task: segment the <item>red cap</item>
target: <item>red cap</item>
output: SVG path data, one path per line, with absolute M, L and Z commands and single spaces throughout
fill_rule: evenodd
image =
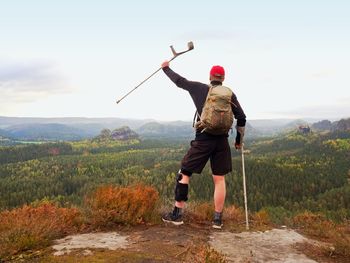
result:
M 210 75 L 216 77 L 220 77 L 225 76 L 225 71 L 223 67 L 218 65 L 216 65 L 212 67 L 210 71 Z

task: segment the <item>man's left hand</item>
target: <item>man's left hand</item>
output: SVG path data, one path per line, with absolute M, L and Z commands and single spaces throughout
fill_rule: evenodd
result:
M 242 144 L 235 143 L 234 145 L 236 150 L 240 150 L 242 148 Z

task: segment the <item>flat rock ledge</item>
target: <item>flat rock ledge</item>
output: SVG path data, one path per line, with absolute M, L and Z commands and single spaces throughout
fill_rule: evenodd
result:
M 310 242 L 314 243 L 314 241 L 306 238 L 294 231 L 289 229 L 274 229 L 264 232 L 253 232 L 233 233 L 225 231 L 221 232 L 213 232 L 210 236 L 210 240 L 209 242 L 212 248 L 225 255 L 228 261 L 237 263 L 250 262 L 291 263 L 315 263 L 316 261 L 308 258 L 303 254 L 297 251 L 294 245 L 298 243 L 306 242 Z
M 115 232 L 111 232 L 105 233 L 99 232 L 101 233 L 91 233 L 75 235 L 71 235 L 61 239 L 56 240 L 54 245 L 51 247 L 57 252 L 53 252 L 55 256 L 60 256 L 65 254 L 69 254 L 71 252 L 76 249 L 84 249 L 83 254 L 86 255 L 91 255 L 89 248 L 93 249 L 100 248 L 114 250 L 121 248 L 126 248 L 128 244 L 127 240 L 128 236 L 123 236 Z

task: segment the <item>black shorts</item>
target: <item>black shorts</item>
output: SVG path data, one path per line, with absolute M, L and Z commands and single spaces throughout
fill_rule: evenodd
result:
M 191 141 L 191 146 L 187 153 L 184 157 L 181 163 L 181 170 L 183 174 L 190 176 L 194 173 L 201 173 L 207 162 L 210 158 L 211 170 L 214 175 L 224 175 L 232 171 L 231 152 L 227 136 L 220 136 L 220 137 L 208 140 L 195 140 Z

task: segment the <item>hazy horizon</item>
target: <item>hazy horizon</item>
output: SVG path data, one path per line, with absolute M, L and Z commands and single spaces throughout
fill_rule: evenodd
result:
M 246 113 L 248 119 L 339 119 L 350 117 L 350 80 L 347 75 L 350 64 L 350 30 L 349 1 L 296 1 L 290 2 L 266 1 L 217 1 L 214 5 L 208 2 L 197 3 L 180 0 L 176 2 L 177 9 L 165 2 L 153 1 L 142 2 L 133 0 L 124 3 L 108 1 L 50 1 L 36 0 L 30 1 L 15 0 L 0 2 L 0 28 L 2 35 L 0 54 L 0 116 L 43 117 L 53 118 L 78 116 L 93 118 L 112 117 L 130 119 L 151 119 L 163 121 L 191 121 L 196 110 L 188 93 L 178 88 L 161 71 L 119 104 L 115 102 L 156 70 L 164 60 L 171 58 L 170 44 L 177 50 L 184 50 L 188 41 L 193 41 L 195 49 L 171 62 L 171 68 L 188 79 L 207 83 L 211 66 L 218 64 L 226 68 L 226 79 L 224 84 L 232 88 Z M 215 6 L 221 6 L 217 12 Z
M 112 117 L 88 117 L 84 116 L 54 117 L 46 117 L 24 116 L 4 116 L 0 115 L 0 118 L 12 118 L 35 119 L 85 119 L 90 120 L 113 119 L 121 119 L 135 121 L 143 121 L 148 120 L 146 121 L 167 122 L 193 122 L 193 120 L 189 119 L 185 120 L 177 119 L 173 120 L 149 118 L 134 118 Z M 346 119 L 350 118 L 350 116 L 346 117 L 340 118 L 314 118 L 310 117 L 300 118 L 259 118 L 255 119 L 247 118 L 247 122 L 252 121 L 256 122 L 263 121 L 279 121 L 286 122 L 290 121 L 290 122 L 298 120 L 303 120 L 309 122 L 316 122 L 324 120 L 335 121 L 341 120 L 342 119 Z

